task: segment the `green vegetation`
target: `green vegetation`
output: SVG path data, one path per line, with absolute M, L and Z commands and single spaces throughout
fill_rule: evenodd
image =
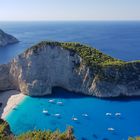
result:
M 75 140 L 75 137 L 73 135 L 73 129 L 70 127 L 68 127 L 66 131 L 62 133 L 58 130 L 54 131 L 56 132 L 48 131 L 39 131 L 41 130 L 35 131 L 31 131 L 21 135 L 16 138 L 16 140 L 27 140 L 25 139 L 32 140 Z
M 116 59 L 103 53 L 96 49 L 86 45 L 84 45 L 77 43 L 72 43 L 54 42 L 44 41 L 28 49 L 25 53 L 29 53 L 27 52 L 33 50 L 37 55 L 44 47 L 49 46 L 51 46 L 53 50 L 54 47 L 61 47 L 70 51 L 70 55 L 74 55 L 76 52 L 82 59 L 82 63 L 78 64 L 75 64 L 79 67 L 82 64 L 84 64 L 90 68 L 91 76 L 91 77 L 96 75 L 97 79 L 100 80 L 102 79 L 103 80 L 111 82 L 117 82 L 119 81 L 123 83 L 126 78 L 128 79 L 125 81 L 130 81 L 132 78 L 130 73 L 128 77 L 127 75 L 125 78 L 124 73 L 130 72 L 134 74 L 135 72 L 135 77 L 133 74 L 133 77 L 138 78 L 137 74 L 138 75 L 139 75 L 138 71 L 135 70 L 138 69 L 139 69 L 140 61 L 127 62 L 121 61 L 123 60 Z
M 129 137 L 128 140 L 140 140 L 140 137 Z
M 44 41 L 34 46 L 27 50 L 27 52 L 31 49 L 33 49 L 34 52 L 37 53 L 37 51 L 41 49 L 42 46 L 50 46 L 54 47 L 55 46 L 59 46 L 65 49 L 69 50 L 78 54 L 80 54 L 78 55 L 82 57 L 80 58 L 83 58 L 84 63 L 89 66 L 102 65 L 118 64 L 122 64 L 123 62 L 123 61 L 113 58 L 112 57 L 105 54 L 104 54 L 98 50 L 89 46 L 80 44 L 78 43 L 71 43 L 67 42 L 69 43 L 53 42 Z
M 0 140 L 76 140 L 76 139 L 73 134 L 73 129 L 72 127 L 68 127 L 66 131 L 62 133 L 58 130 L 57 130 L 53 132 L 49 130 L 48 131 L 44 130 L 45 131 L 38 130 L 30 131 L 25 133 L 18 136 L 15 136 L 11 133 L 10 128 L 8 123 L 1 119 L 0 120 Z M 140 140 L 140 137 L 138 136 L 134 137 L 129 137 L 128 140 Z
M 0 120 L 0 140 L 75 140 L 75 138 L 73 134 L 73 129 L 72 127 L 68 127 L 66 131 L 62 133 L 58 130 L 57 130 L 53 132 L 49 130 L 48 131 L 44 130 L 44 131 L 39 130 L 31 131 L 25 133 L 18 136 L 15 136 L 11 133 L 10 128 L 7 122 L 6 122 L 1 119 Z
M 12 134 L 10 130 L 10 128 L 8 124 L 8 123 L 1 119 L 0 120 L 0 140 L 12 140 L 13 135 Z

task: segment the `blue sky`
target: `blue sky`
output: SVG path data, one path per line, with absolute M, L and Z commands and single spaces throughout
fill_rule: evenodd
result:
M 140 0 L 0 0 L 0 20 L 14 20 L 18 21 L 23 20 L 140 20 Z

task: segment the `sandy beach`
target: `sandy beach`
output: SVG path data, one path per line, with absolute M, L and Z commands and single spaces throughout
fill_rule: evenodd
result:
M 11 91 L 1 92 L 0 93 L 0 103 L 2 103 L 2 106 L 0 108 L 0 117 L 4 119 L 6 116 L 12 109 L 14 107 L 24 99 L 25 95 L 22 95 L 24 94 L 17 92 L 19 91 L 13 90 L 9 90 Z

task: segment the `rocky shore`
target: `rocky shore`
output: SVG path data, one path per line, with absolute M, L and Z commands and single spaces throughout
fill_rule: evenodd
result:
M 11 35 L 10 35 L 6 33 L 0 29 L 0 47 L 3 47 L 7 45 L 14 44 L 19 42 L 18 39 L 17 39 Z

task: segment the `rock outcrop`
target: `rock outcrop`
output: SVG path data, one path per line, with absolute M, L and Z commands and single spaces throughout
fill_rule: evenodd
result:
M 19 42 L 16 38 L 11 35 L 8 34 L 4 32 L 0 29 L 0 47 L 6 46 L 7 45 L 14 44 Z
M 106 55 L 95 49 L 87 46 L 76 43 L 70 43 L 48 42 L 42 42 L 32 47 L 14 59 L 9 64 L 0 66 L 0 90 L 15 89 L 19 90 L 23 93 L 32 96 L 42 96 L 47 95 L 52 93 L 52 88 L 57 87 L 61 87 L 66 89 L 70 91 L 79 92 L 88 95 L 99 97 L 108 97 L 129 96 L 133 96 L 140 95 L 140 61 L 132 62 L 125 62 L 118 60 Z

